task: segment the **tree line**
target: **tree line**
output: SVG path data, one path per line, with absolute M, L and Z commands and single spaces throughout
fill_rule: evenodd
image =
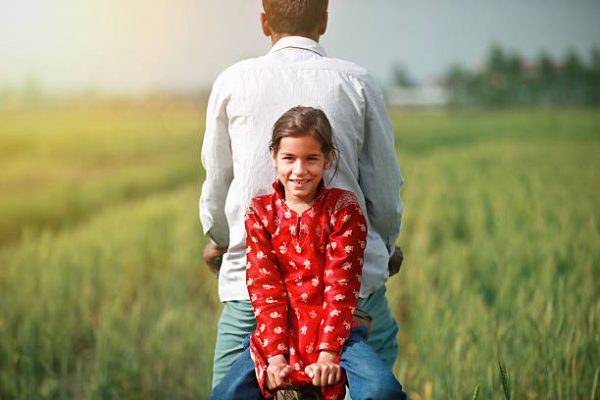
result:
M 444 83 L 449 91 L 451 104 L 457 105 L 497 107 L 523 105 L 591 106 L 600 104 L 600 50 L 596 47 L 592 48 L 589 60 L 584 61 L 575 50 L 569 50 L 562 59 L 554 59 L 545 50 L 532 62 L 525 62 L 519 53 L 507 51 L 496 43 L 491 48 L 481 69 L 470 70 L 460 65 L 455 65 L 448 70 L 444 77 Z

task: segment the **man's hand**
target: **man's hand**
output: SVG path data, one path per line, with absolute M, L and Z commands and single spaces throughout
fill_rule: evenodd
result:
M 203 255 L 204 260 L 207 264 L 209 268 L 213 273 L 218 274 L 221 264 L 222 259 L 222 255 L 227 251 L 227 248 L 219 247 L 212 243 L 208 243 L 204 248 Z
M 320 352 L 317 362 L 310 365 L 305 368 L 305 372 L 312 380 L 312 384 L 317 387 L 332 385 L 340 382 L 342 378 L 342 368 L 336 362 L 337 353 L 325 350 Z
M 396 245 L 394 251 L 389 260 L 388 265 L 389 273 L 390 277 L 398 273 L 399 272 L 404 258 L 402 250 L 398 245 Z
M 285 356 L 281 354 L 269 358 L 268 361 L 266 380 L 266 387 L 270 390 L 274 390 L 282 388 L 286 385 L 284 379 L 292 372 L 292 368 L 288 364 Z

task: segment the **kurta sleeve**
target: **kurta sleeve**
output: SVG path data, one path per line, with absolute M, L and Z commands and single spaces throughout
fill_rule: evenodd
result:
M 288 354 L 288 328 L 287 324 L 288 304 L 287 294 L 271 241 L 271 237 L 267 227 L 270 222 L 265 212 L 256 200 L 252 200 L 245 214 L 246 239 L 247 249 L 246 282 L 251 302 L 255 312 L 257 327 L 255 334 L 261 341 L 263 353 L 266 358 L 279 354 Z
M 367 231 L 366 222 L 355 195 L 350 192 L 345 192 L 337 201 L 331 217 L 330 224 L 332 228 L 327 245 L 324 279 L 325 288 L 323 321 L 320 327 L 318 349 L 340 352 L 344 343 L 348 338 L 353 318 L 353 314 L 358 302 L 363 261 L 363 255 L 366 244 L 366 237 Z

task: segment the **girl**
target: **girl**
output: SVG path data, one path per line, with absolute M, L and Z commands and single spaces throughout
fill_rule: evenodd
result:
M 274 193 L 252 199 L 245 215 L 247 238 L 247 286 L 257 322 L 256 330 L 245 343 L 246 350 L 210 396 L 215 399 L 270 398 L 280 388 L 312 385 L 319 388 L 323 399 L 344 399 L 346 378 L 353 398 L 398 399 L 406 398 L 401 386 L 365 340 L 366 329 L 354 316 L 358 300 L 367 226 L 355 194 L 346 190 L 325 187 L 323 176 L 336 157 L 331 126 L 325 114 L 318 109 L 298 106 L 288 110 L 275 122 L 270 148 L 278 179 L 273 183 Z

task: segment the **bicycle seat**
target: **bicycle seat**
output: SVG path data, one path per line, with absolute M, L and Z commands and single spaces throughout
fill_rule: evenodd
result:
M 312 385 L 304 385 L 304 386 L 278 390 L 275 399 L 278 400 L 321 400 L 321 391 L 317 388 Z

